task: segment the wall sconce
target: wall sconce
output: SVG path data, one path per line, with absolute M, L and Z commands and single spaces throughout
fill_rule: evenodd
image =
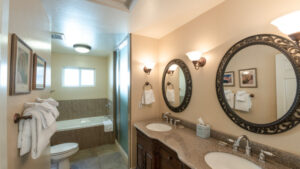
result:
M 186 54 L 190 60 L 191 60 L 194 65 L 195 69 L 197 70 L 201 67 L 203 67 L 206 63 L 206 59 L 204 57 L 200 57 L 202 56 L 202 53 L 198 51 L 194 51 L 190 52 L 186 53 Z
M 275 26 L 283 33 L 287 35 L 293 40 L 297 43 L 298 46 L 300 46 L 300 19 L 299 21 L 300 15 L 300 11 L 296 11 L 291 13 L 290 13 L 286 15 L 280 17 L 272 21 L 271 24 Z
M 167 73 L 171 75 L 173 75 L 176 70 L 178 66 L 179 65 L 174 64 L 169 67 L 171 68 L 169 68 Z
M 146 74 L 149 75 L 150 75 L 151 70 L 154 68 L 155 64 L 156 63 L 149 63 L 145 64 L 143 69 Z

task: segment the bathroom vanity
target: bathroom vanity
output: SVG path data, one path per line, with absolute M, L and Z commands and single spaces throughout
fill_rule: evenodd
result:
M 175 128 L 173 125 L 171 130 L 166 132 L 161 132 L 153 131 L 149 130 L 146 126 L 152 123 L 157 123 L 168 124 L 163 121 L 158 119 L 156 120 L 152 120 L 139 122 L 135 124 L 137 132 L 137 169 L 212 169 L 205 160 L 206 153 L 215 152 L 221 152 L 231 154 L 243 158 L 256 165 L 262 169 L 288 169 L 292 167 L 287 167 L 277 163 L 270 157 L 266 157 L 266 163 L 260 162 L 259 163 L 258 156 L 255 154 L 248 156 L 242 151 L 234 152 L 231 145 L 224 146 L 219 144 L 219 140 L 213 138 L 203 139 L 197 136 L 194 130 L 187 128 L 179 127 Z M 244 147 L 240 147 L 240 150 L 244 150 Z

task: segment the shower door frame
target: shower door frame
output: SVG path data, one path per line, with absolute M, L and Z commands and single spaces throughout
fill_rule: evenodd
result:
M 129 82 L 130 84 L 128 88 L 128 94 L 129 92 L 128 99 L 128 155 L 127 153 L 128 161 L 128 169 L 130 169 L 131 153 L 131 130 L 131 91 L 132 73 L 132 51 L 131 34 L 129 34 L 118 44 L 113 53 L 114 61 L 114 86 L 113 90 L 114 98 L 114 102 L 113 100 L 114 106 L 114 118 L 115 136 L 116 140 L 118 140 L 117 137 L 118 139 L 117 133 L 118 135 L 117 126 L 117 119 L 116 115 L 117 111 L 117 98 L 118 100 L 117 93 L 117 71 L 116 71 L 118 64 L 117 66 L 118 49 L 119 45 L 123 43 L 124 41 L 128 40 L 129 50 L 129 61 L 128 59 L 129 67 L 129 71 L 130 77 Z

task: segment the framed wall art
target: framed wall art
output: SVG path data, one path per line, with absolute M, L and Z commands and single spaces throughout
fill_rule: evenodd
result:
M 235 79 L 234 72 L 232 71 L 228 71 L 230 72 L 225 72 L 224 74 L 223 81 L 223 85 L 227 87 L 234 87 L 235 85 Z
M 23 41 L 15 34 L 13 34 L 11 40 L 11 51 L 10 72 L 10 95 L 26 94 L 30 94 L 31 90 L 32 60 L 32 49 Z
M 257 88 L 257 69 L 255 68 L 251 68 L 249 69 L 245 69 L 239 70 L 239 76 L 240 88 Z
M 41 57 L 35 53 L 33 56 L 33 75 L 32 88 L 35 90 L 40 90 L 45 89 L 46 79 L 46 61 Z

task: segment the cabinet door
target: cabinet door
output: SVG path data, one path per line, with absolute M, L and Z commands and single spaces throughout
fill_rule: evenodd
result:
M 153 157 L 149 152 L 144 152 L 146 153 L 145 157 L 146 159 L 145 160 L 146 164 L 145 165 L 145 169 L 155 169 L 154 165 L 155 167 L 155 165 Z
M 160 148 L 159 153 L 160 154 L 159 161 L 159 169 L 182 169 L 182 163 L 178 160 L 177 155 L 177 154 L 164 148 Z
M 145 157 L 144 150 L 143 146 L 141 144 L 137 144 L 137 169 L 144 169 L 144 161 Z

